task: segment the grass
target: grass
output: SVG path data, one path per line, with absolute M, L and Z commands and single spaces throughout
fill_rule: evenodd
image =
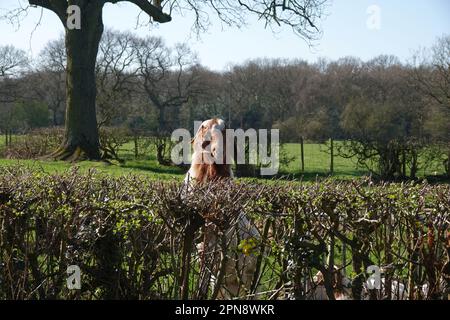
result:
M 313 175 L 325 176 L 329 175 L 330 169 L 330 155 L 328 151 L 328 147 L 326 144 L 308 143 L 304 143 L 304 154 L 305 170 L 304 175 L 307 177 Z M 356 158 L 345 158 L 334 154 L 334 170 L 333 177 L 340 179 L 348 179 L 348 178 L 361 176 L 369 174 L 368 170 L 364 167 L 358 166 Z M 300 151 L 300 144 L 292 143 L 282 145 L 288 156 L 295 156 L 294 160 L 286 166 L 282 166 L 280 171 L 285 174 L 299 174 L 301 170 Z M 423 166 L 418 172 L 418 176 L 421 177 L 440 174 L 444 174 L 443 165 L 438 160 Z M 337 141 L 335 143 L 335 149 L 336 151 L 341 142 Z M 423 156 L 418 162 L 423 163 L 426 162 Z M 409 170 L 407 167 L 407 174 L 409 174 Z
M 12 159 L 4 159 L 0 158 L 0 166 L 17 165 L 31 168 L 32 169 L 38 169 L 44 172 L 53 173 L 62 173 L 74 167 L 78 167 L 81 172 L 86 172 L 93 168 L 101 174 L 107 174 L 113 176 L 118 176 L 130 174 L 136 174 L 143 175 L 151 179 L 160 180 L 183 180 L 185 172 L 181 168 L 169 166 L 163 166 L 159 165 L 153 151 L 150 156 L 137 160 L 134 159 L 134 147 L 132 141 L 123 145 L 120 151 L 120 156 L 126 161 L 122 164 L 115 161 L 109 163 L 101 161 L 84 161 L 73 163 L 62 161 L 26 160 Z M 13 143 L 21 137 L 13 136 L 12 139 Z
M 156 159 L 154 150 L 150 150 L 147 155 L 141 159 L 134 159 L 134 146 L 132 142 L 128 142 L 122 146 L 119 154 L 126 161 L 123 163 L 114 162 L 110 164 L 103 162 L 96 162 L 88 161 L 78 162 L 74 164 L 61 161 L 24 160 L 4 159 L 0 159 L 0 166 L 15 165 L 19 165 L 41 170 L 49 173 L 66 171 L 72 167 L 77 166 L 83 172 L 87 171 L 92 168 L 101 173 L 116 176 L 131 174 L 136 174 L 143 175 L 151 179 L 172 180 L 183 180 L 185 172 L 182 168 L 171 166 L 163 166 L 158 163 Z M 301 173 L 300 150 L 300 144 L 289 143 L 282 146 L 282 150 L 292 161 L 286 164 L 280 163 L 280 175 L 291 176 L 297 178 L 301 176 L 304 181 L 312 181 L 317 179 L 317 177 L 324 177 L 329 176 L 330 159 L 330 155 L 327 151 L 327 146 L 323 144 L 311 143 L 304 143 L 305 172 Z M 362 176 L 368 174 L 368 170 L 357 166 L 356 159 L 351 159 L 345 158 L 335 155 L 334 160 L 334 170 L 333 177 L 337 179 L 348 179 Z M 437 163 L 429 166 L 419 172 L 419 176 L 431 175 L 436 173 L 440 174 L 443 172 L 441 164 Z
M 173 173 L 173 168 L 165 168 L 158 165 L 146 164 L 142 161 L 131 161 L 125 165 L 109 164 L 102 162 L 85 161 L 74 163 L 74 164 L 61 161 L 49 161 L 27 160 L 0 159 L 0 166 L 18 165 L 40 170 L 49 173 L 61 173 L 78 166 L 81 172 L 86 172 L 90 169 L 94 169 L 100 173 L 108 174 L 113 176 L 117 176 L 129 174 L 139 174 L 144 175 L 152 179 L 161 179 L 165 180 L 174 179 L 181 180 L 184 174 L 181 170 L 177 173 Z

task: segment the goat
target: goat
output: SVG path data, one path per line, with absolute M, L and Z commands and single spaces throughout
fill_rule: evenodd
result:
M 191 167 L 186 175 L 185 180 L 188 192 L 192 192 L 192 186 L 196 183 L 202 183 L 224 179 L 233 179 L 233 174 L 230 163 L 230 159 L 227 158 L 226 145 L 225 122 L 221 119 L 214 118 L 204 121 L 198 129 L 192 142 L 193 146 L 193 151 Z M 252 254 L 236 253 L 238 250 L 229 250 L 225 253 L 221 253 L 226 255 L 225 272 L 222 282 L 217 277 L 217 265 L 211 272 L 211 278 L 216 281 L 215 285 L 220 287 L 217 298 L 228 299 L 234 297 L 238 297 L 250 289 L 253 280 L 253 276 L 256 269 L 256 258 Z M 226 247 L 235 249 L 239 246 L 238 239 L 244 240 L 257 239 L 261 238 L 259 232 L 248 219 L 242 211 L 236 222 L 225 234 L 227 244 Z M 204 231 L 204 241 L 197 246 L 199 256 L 204 258 L 207 255 L 213 256 L 209 261 L 217 262 L 217 249 L 218 239 L 213 224 L 207 221 Z

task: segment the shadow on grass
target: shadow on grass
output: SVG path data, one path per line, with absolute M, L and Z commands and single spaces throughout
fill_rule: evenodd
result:
M 316 171 L 300 173 L 281 172 L 273 176 L 260 176 L 256 177 L 246 176 L 235 176 L 238 178 L 245 178 L 252 179 L 293 181 L 308 181 L 310 182 L 324 179 L 332 177 L 336 180 L 346 180 L 367 175 L 367 171 L 349 170 L 347 171 L 339 171 L 332 175 L 327 172 Z M 135 170 L 139 170 L 162 174 L 183 175 L 187 173 L 188 167 L 184 168 L 176 166 L 164 166 L 150 160 L 141 160 L 133 161 L 131 160 L 119 165 L 120 167 Z
M 272 179 L 292 181 L 292 180 L 297 181 L 306 181 L 311 182 L 324 179 L 331 178 L 338 180 L 346 180 L 360 177 L 369 175 L 366 171 L 349 170 L 347 171 L 339 171 L 332 174 L 328 172 L 319 171 L 303 172 L 294 173 L 290 172 L 281 172 L 273 177 L 266 177 L 262 176 L 261 179 Z
M 166 174 L 173 174 L 180 175 L 185 174 L 187 170 L 184 169 L 176 166 L 169 166 L 155 165 L 151 163 L 147 163 L 128 161 L 120 165 L 120 167 L 124 168 L 141 170 L 144 171 L 150 171 L 155 173 Z

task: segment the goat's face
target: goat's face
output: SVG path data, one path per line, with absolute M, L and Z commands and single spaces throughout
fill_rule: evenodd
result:
M 193 140 L 194 153 L 198 155 L 197 163 L 200 159 L 202 164 L 226 164 L 225 147 L 226 143 L 225 139 L 226 135 L 226 128 L 224 120 L 215 118 L 204 121 L 200 126 Z
M 194 151 L 192 158 L 192 162 L 191 167 L 188 173 L 188 177 L 193 178 L 201 182 L 210 180 L 214 180 L 224 178 L 229 178 L 233 176 L 230 165 L 226 155 L 226 129 L 224 120 L 214 118 L 203 122 L 199 128 L 192 142 Z

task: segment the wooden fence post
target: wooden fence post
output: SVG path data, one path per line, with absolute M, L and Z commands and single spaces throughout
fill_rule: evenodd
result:
M 334 139 L 332 138 L 330 138 L 330 174 L 332 175 L 334 171 Z
M 300 137 L 301 153 L 301 171 L 304 172 L 304 141 L 303 136 Z

